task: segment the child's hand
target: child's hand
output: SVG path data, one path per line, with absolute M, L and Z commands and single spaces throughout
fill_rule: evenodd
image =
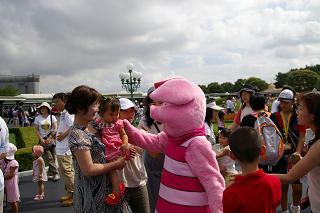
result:
M 136 154 L 136 150 L 135 150 L 134 146 L 130 146 L 129 148 L 130 152 L 130 157 L 133 159 L 134 158 Z
M 123 143 L 121 147 L 121 148 L 123 152 L 123 156 L 126 156 L 127 155 L 128 147 L 128 143 Z
M 39 174 L 39 179 L 42 179 L 43 175 L 41 174 Z

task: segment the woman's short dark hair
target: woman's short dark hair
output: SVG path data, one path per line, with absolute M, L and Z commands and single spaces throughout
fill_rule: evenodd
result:
M 301 97 L 300 102 L 303 102 L 306 106 L 309 113 L 314 115 L 313 125 L 314 124 L 316 128 L 315 136 L 309 143 L 309 147 L 313 144 L 320 139 L 320 92 L 310 92 L 305 94 Z
M 206 111 L 205 122 L 207 122 L 208 125 L 210 125 L 210 123 L 212 120 L 213 113 L 213 109 L 212 109 L 208 107 L 207 109 L 206 107 Z
M 75 114 L 79 110 L 84 110 L 84 113 L 87 113 L 88 111 L 89 106 L 95 103 L 100 101 L 101 95 L 99 92 L 92 88 L 84 85 L 82 85 L 77 87 L 70 93 L 66 93 L 66 100 L 65 109 L 71 114 Z
M 257 93 L 256 94 L 252 94 L 250 97 L 249 104 L 250 102 L 250 107 L 251 107 L 253 111 L 261 110 L 265 109 L 266 99 L 264 95 Z

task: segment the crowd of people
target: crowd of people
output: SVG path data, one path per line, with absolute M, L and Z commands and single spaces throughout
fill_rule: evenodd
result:
M 39 186 L 34 201 L 45 199 L 45 182 L 49 180 L 56 181 L 62 177 L 65 184 L 66 195 L 60 198 L 61 206 L 73 206 L 74 212 L 164 212 L 163 205 L 169 205 L 172 211 L 200 212 L 274 212 L 280 204 L 283 212 L 288 212 L 288 186 L 292 185 L 292 202 L 290 208 L 291 212 L 299 212 L 302 198 L 302 177 L 308 175 L 308 193 L 312 212 L 320 212 L 320 173 L 319 146 L 320 92 L 311 92 L 297 97 L 296 93 L 291 87 L 284 87 L 271 108 L 270 99 L 259 93 L 256 88 L 246 84 L 238 93 L 241 102 L 240 109 L 236 111 L 234 98 L 228 96 L 224 106 L 218 106 L 215 101 L 207 101 L 202 122 L 203 129 L 191 129 L 192 134 L 177 136 L 168 133 L 170 126 L 165 119 L 156 120 L 157 116 L 164 116 L 165 111 L 155 113 L 154 109 L 167 108 L 175 104 L 173 100 L 156 96 L 157 87 L 151 87 L 142 103 L 143 109 L 139 111 L 137 104 L 126 98 L 104 97 L 94 89 L 84 85 L 76 87 L 71 93 L 58 93 L 53 96 L 54 107 L 60 112 L 57 117 L 52 114 L 52 106 L 45 101 L 37 107 L 33 105 L 26 114 L 21 103 L 17 109 L 12 107 L 8 113 L 8 123 L 23 126 L 33 124 L 40 143 L 32 147 L 33 163 L 33 181 Z M 0 156 L 0 213 L 4 189 L 13 212 L 18 212 L 18 202 L 20 198 L 17 175 L 19 164 L 13 157 L 17 147 L 8 141 L 8 129 L 4 120 L 0 117 L 0 131 L 1 135 Z M 188 146 L 200 154 L 205 153 L 202 160 L 208 160 L 208 164 L 194 170 L 192 161 L 197 157 L 187 152 Z M 183 145 L 182 139 L 190 139 L 204 136 L 208 144 L 195 145 Z M 235 113 L 233 123 L 229 126 L 225 126 L 224 115 Z M 200 199 L 194 193 L 202 194 L 211 183 L 215 192 L 208 192 Z M 268 123 L 274 131 L 262 131 L 261 121 Z M 308 126 L 314 134 L 312 141 L 305 141 Z M 176 207 L 187 200 L 191 203 L 202 203 L 204 208 L 195 204 Z M 163 200 L 168 192 L 182 196 Z M 160 148 L 149 149 L 147 142 L 157 143 Z M 187 103 L 184 97 L 177 97 L 179 106 Z M 187 193 L 178 193 L 179 187 L 191 190 Z M 140 118 L 137 127 L 130 126 L 136 118 Z M 278 149 L 272 150 L 275 146 L 270 140 L 271 136 L 277 143 Z M 168 139 L 168 149 L 159 142 Z M 43 155 L 50 168 L 46 172 Z M 278 153 L 271 161 L 271 153 Z M 172 184 L 178 188 L 174 189 L 167 186 Z M 206 178 L 203 174 L 216 176 Z M 269 163 L 260 159 L 270 159 Z M 143 115 L 136 116 L 137 111 Z M 241 167 L 236 169 L 237 162 Z M 216 193 L 213 200 L 211 194 Z M 215 121 L 218 127 L 214 129 Z M 170 172 L 170 167 L 176 168 Z M 180 147 L 185 147 L 184 152 Z M 216 171 L 211 173 L 207 170 Z

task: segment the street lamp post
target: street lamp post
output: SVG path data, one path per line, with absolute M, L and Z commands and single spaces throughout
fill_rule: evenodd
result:
M 137 90 L 140 86 L 140 85 L 142 74 L 141 72 L 133 71 L 133 64 L 129 64 L 127 67 L 128 69 L 128 73 L 120 73 L 119 76 L 121 80 L 122 84 L 122 88 L 131 93 L 131 100 L 134 101 L 133 98 L 133 92 L 137 91 Z

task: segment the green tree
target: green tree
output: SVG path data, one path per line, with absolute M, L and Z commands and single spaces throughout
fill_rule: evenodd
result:
M 287 84 L 288 77 L 289 73 L 284 73 L 278 72 L 278 74 L 276 76 L 275 80 L 276 80 L 275 84 L 276 88 L 282 88 L 283 86 L 283 85 Z
M 314 88 L 315 88 L 319 89 L 320 81 L 320 75 L 317 74 L 317 73 L 310 70 L 297 70 L 295 71 L 291 71 L 288 76 L 288 85 L 292 86 L 297 92 L 310 91 Z
M 234 86 L 232 92 L 238 92 L 243 86 L 246 82 L 246 79 L 237 79 L 237 80 L 234 84 Z
M 208 93 L 208 89 L 206 85 L 198 85 L 203 91 L 204 93 Z
M 221 86 L 223 90 L 223 92 L 232 92 L 233 91 L 233 87 L 234 87 L 233 83 L 229 82 L 225 82 L 221 84 Z
M 222 87 L 221 86 L 218 82 L 213 82 L 209 84 L 208 83 L 207 89 L 208 87 L 208 92 L 211 93 L 222 93 L 224 92 Z
M 18 91 L 19 90 L 15 88 L 11 85 L 9 85 L 3 88 L 0 88 L 0 96 L 15 96 L 19 94 Z
M 250 77 L 250 78 L 246 80 L 246 84 L 249 84 L 258 88 L 259 91 L 263 91 L 267 89 L 268 87 L 268 83 L 263 80 L 259 78 L 254 77 Z

